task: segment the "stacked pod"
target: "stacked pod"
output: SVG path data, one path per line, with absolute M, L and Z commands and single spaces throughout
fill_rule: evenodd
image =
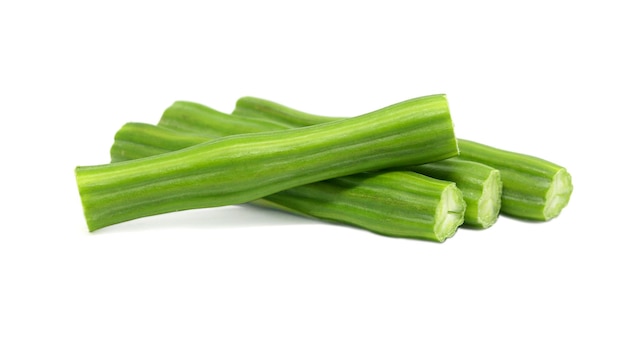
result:
M 516 218 L 528 220 L 545 221 L 555 218 L 568 203 L 573 189 L 571 176 L 564 167 L 548 161 L 533 156 L 504 150 L 467 140 L 458 139 L 460 154 L 458 159 L 480 163 L 494 168 L 500 171 L 502 183 L 502 191 L 501 212 Z M 301 127 L 341 120 L 341 118 L 321 116 L 306 113 L 263 99 L 252 97 L 244 97 L 238 100 L 233 115 L 272 122 L 291 127 Z
M 355 224 L 386 235 L 421 238 L 442 241 L 453 234 L 462 222 L 465 206 L 460 192 L 453 183 L 425 179 L 413 173 L 401 174 L 406 178 L 401 185 L 394 179 L 373 179 L 383 173 L 373 172 L 396 167 L 404 167 L 441 160 L 458 155 L 458 147 L 445 95 L 434 95 L 404 101 L 364 115 L 309 127 L 225 136 L 173 151 L 137 159 L 96 166 L 77 167 L 76 176 L 88 228 L 92 231 L 111 225 L 141 217 L 188 209 L 222 206 L 249 202 L 283 191 L 336 178 L 348 179 L 338 195 L 352 197 L 360 194 L 370 206 L 352 205 L 352 199 L 320 202 L 320 207 L 316 213 L 322 219 L 342 212 L 349 213 L 352 206 L 358 213 L 348 215 L 360 223 Z M 422 194 L 427 197 L 435 196 L 431 203 L 420 201 L 420 195 L 413 193 L 412 185 L 424 186 L 425 180 L 433 189 Z M 399 196 L 395 199 L 377 191 L 382 187 L 397 191 Z M 369 189 L 354 182 L 368 182 L 374 180 L 376 188 Z M 368 213 L 372 205 L 381 205 L 380 215 Z M 355 174 L 366 174 L 368 179 L 347 177 Z M 406 214 L 411 218 L 406 226 L 400 221 Z M 427 207 L 428 212 L 416 211 L 416 207 Z M 371 202 L 374 195 L 380 200 Z
M 488 228 L 496 222 L 499 212 L 524 219 L 548 220 L 558 215 L 568 201 L 572 190 L 571 177 L 561 166 L 530 156 L 504 151 L 455 137 L 445 95 L 433 95 L 401 102 L 370 113 L 348 119 L 312 115 L 259 98 L 245 97 L 239 100 L 233 113 L 228 115 L 194 102 L 176 102 L 164 112 L 158 125 L 127 123 L 117 133 L 111 151 L 112 164 L 76 168 L 76 177 L 88 227 L 91 231 L 144 216 L 195 208 L 213 207 L 248 202 L 326 221 L 349 224 L 388 236 L 414 238 L 443 242 L 455 233 L 458 226 Z
M 465 209 L 462 193 L 454 183 L 435 179 L 409 171 L 361 173 L 294 187 L 250 202 L 255 205 L 277 209 L 291 213 L 323 220 L 353 225 L 370 231 L 389 236 L 423 239 L 440 242 L 452 236 L 463 221 Z M 179 110 L 175 115 L 190 122 L 183 122 L 191 126 L 203 126 L 201 130 L 182 132 L 161 126 L 139 123 L 127 123 L 115 134 L 115 141 L 111 149 L 111 160 L 115 162 L 138 159 L 178 150 L 206 142 L 212 137 L 222 137 L 233 131 L 218 126 L 231 125 L 228 120 L 242 119 L 212 111 L 201 119 L 187 119 Z M 214 117 L 213 121 L 221 121 L 217 124 L 205 123 L 211 120 L 207 116 Z
M 159 122 L 159 126 L 178 131 L 184 134 L 204 135 L 208 137 L 222 137 L 237 133 L 249 133 L 307 126 L 327 122 L 329 118 L 305 114 L 296 110 L 263 100 L 248 97 L 240 99 L 235 110 L 231 116 L 194 102 L 176 102 L 164 112 Z M 466 161 L 455 157 L 444 160 L 426 164 L 407 167 L 405 169 L 434 178 L 453 182 L 461 189 L 467 206 L 464 217 L 463 225 L 467 227 L 480 228 L 488 228 L 496 222 L 500 207 L 501 187 L 500 175 L 498 170 L 475 161 Z M 246 107 L 245 114 L 240 111 L 242 105 Z M 277 118 L 282 115 L 289 118 Z M 266 104 L 251 104 L 257 102 Z M 111 153 L 114 158 L 116 153 Z

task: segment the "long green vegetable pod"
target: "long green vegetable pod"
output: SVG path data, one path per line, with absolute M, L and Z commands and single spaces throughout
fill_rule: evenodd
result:
M 456 232 L 456 228 L 462 223 L 465 206 L 461 191 L 451 182 L 441 181 L 411 172 L 395 172 L 362 173 L 309 184 L 282 191 L 251 202 L 256 205 L 278 209 L 291 213 L 333 222 L 349 224 L 388 236 L 424 239 L 441 242 L 450 237 Z M 148 124 L 138 123 L 126 123 L 116 134 L 114 143 L 111 149 L 111 156 L 113 161 L 131 160 L 168 152 L 195 145 L 209 140 L 208 136 L 204 137 Z M 222 124 L 227 130 L 228 121 L 222 119 Z
M 558 216 L 563 208 L 568 204 L 573 188 L 571 176 L 564 167 L 536 157 L 503 150 L 466 140 L 459 140 L 461 154 L 460 158 L 484 163 L 498 169 L 501 173 L 503 183 L 502 204 L 502 212 L 515 217 L 531 220 L 546 221 Z
M 505 151 L 471 141 L 459 139 L 460 153 L 460 159 L 478 162 L 492 167 L 500 171 L 502 183 L 502 193 L 501 212 L 508 215 L 523 219 L 545 221 L 549 220 L 559 215 L 562 209 L 568 204 L 573 188 L 570 175 L 564 167 L 545 160 L 524 154 Z M 282 124 L 286 126 L 299 127 L 323 123 L 339 119 L 313 115 L 291 109 L 270 101 L 252 97 L 244 97 L 239 100 L 233 114 Z M 462 184 L 457 181 L 457 185 L 462 188 Z M 469 207 L 471 215 L 471 203 Z
M 452 181 L 463 191 L 464 199 L 467 204 L 463 225 L 466 227 L 487 228 L 495 223 L 499 214 L 502 186 L 498 170 L 480 163 L 451 158 L 441 161 L 407 168 L 413 171 L 438 179 Z M 179 101 L 171 105 L 163 114 L 159 122 L 160 126 L 184 132 L 185 135 L 194 134 L 203 134 L 209 137 L 221 137 L 236 133 L 245 133 L 263 130 L 273 130 L 291 128 L 288 124 L 293 124 L 302 119 L 309 123 L 314 121 L 315 116 L 307 119 L 306 114 L 287 108 L 260 110 L 273 116 L 285 111 L 280 119 L 264 120 L 242 116 L 225 114 L 198 103 Z M 114 160 L 119 151 L 113 151 L 112 155 Z
M 362 172 L 413 165 L 440 160 L 458 155 L 458 149 L 445 95 L 433 95 L 405 101 L 356 117 L 309 127 L 225 137 L 176 151 L 145 158 L 102 165 L 77 167 L 75 171 L 79 193 L 88 227 L 91 231 L 125 221 L 147 216 L 188 209 L 212 207 L 244 203 L 297 186 Z

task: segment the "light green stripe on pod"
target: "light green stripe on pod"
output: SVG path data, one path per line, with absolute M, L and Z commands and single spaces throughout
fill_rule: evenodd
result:
M 106 226 L 141 217 L 187 209 L 211 207 L 244 203 L 293 187 L 342 176 L 392 167 L 401 167 L 435 161 L 459 155 L 445 95 L 433 95 L 404 101 L 358 117 L 302 128 L 224 137 L 180 150 L 146 158 L 97 166 L 77 167 L 75 172 L 87 225 L 92 231 Z
M 250 202 L 265 207 L 275 208 L 292 213 L 333 222 L 349 224 L 388 236 L 423 239 L 440 242 L 452 236 L 463 221 L 465 206 L 461 192 L 454 183 L 438 180 L 411 172 L 397 172 L 362 173 L 299 186 L 267 196 L 263 199 Z M 195 145 L 209 139 L 153 125 L 137 123 L 127 123 L 117 133 L 111 151 L 112 159 L 118 161 L 139 158 Z M 220 129 L 224 124 L 223 119 L 219 125 L 213 125 L 208 129 Z M 212 130 L 207 130 L 207 134 L 213 134 Z M 207 123 L 210 118 L 203 118 Z
M 459 144 L 461 153 L 460 158 L 481 162 L 500 170 L 503 182 L 502 205 L 502 213 L 523 219 L 544 221 L 549 220 L 559 215 L 562 209 L 568 204 L 573 188 L 571 177 L 564 167 L 539 158 L 527 155 L 503 150 L 466 140 L 459 140 Z

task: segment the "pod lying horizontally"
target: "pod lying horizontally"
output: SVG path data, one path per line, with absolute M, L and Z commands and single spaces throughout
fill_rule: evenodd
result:
M 140 217 L 181 210 L 237 204 L 252 201 L 286 189 L 332 178 L 393 167 L 401 167 L 435 161 L 459 155 L 445 95 L 434 95 L 405 101 L 361 116 L 304 128 L 240 135 L 221 138 L 177 151 L 140 159 L 103 165 L 76 168 L 76 179 L 88 227 L 91 231 L 110 225 Z
M 502 213 L 523 219 L 545 221 L 556 217 L 568 203 L 573 189 L 571 177 L 565 168 L 545 160 L 527 155 L 498 149 L 467 140 L 459 140 L 461 154 L 460 158 L 480 162 L 498 169 L 501 173 L 503 183 L 502 202 Z
M 424 239 L 441 242 L 455 233 L 456 229 L 463 221 L 465 206 L 461 192 L 454 183 L 438 180 L 411 172 L 394 172 L 362 173 L 299 186 L 267 196 L 251 203 L 310 217 L 353 225 L 381 234 L 389 236 Z M 115 140 L 111 150 L 112 161 L 120 161 L 136 159 L 177 150 L 207 141 L 209 138 L 142 123 L 127 123 L 116 133 Z M 210 135 L 212 130 L 221 128 L 214 126 L 206 129 Z M 220 125 L 231 124 L 222 120 Z
M 228 115 L 197 103 L 179 101 L 171 105 L 163 114 L 158 125 L 183 132 L 186 135 L 199 134 L 211 137 L 221 137 L 230 135 L 234 133 L 247 133 L 268 130 L 277 130 L 294 127 L 286 124 L 302 124 L 316 122 L 316 116 L 308 115 L 286 107 L 267 105 L 247 106 L 250 110 L 262 107 L 260 111 L 267 113 L 269 117 L 280 116 L 280 118 L 265 120 L 237 115 Z M 464 226 L 478 228 L 488 228 L 496 222 L 499 213 L 502 187 L 498 170 L 476 162 L 461 160 L 457 158 L 451 158 L 446 160 L 407 168 L 412 171 L 424 174 L 431 177 L 455 182 L 463 194 L 467 207 L 464 219 Z M 252 98 L 240 100 L 250 103 Z M 257 117 L 258 110 L 254 110 L 253 117 Z M 261 99 L 261 103 L 267 102 Z
M 509 152 L 466 140 L 459 140 L 460 152 L 460 158 L 485 164 L 501 171 L 502 193 L 501 212 L 518 218 L 532 220 L 549 220 L 557 216 L 568 203 L 573 189 L 570 175 L 565 168 L 551 162 L 524 154 Z M 339 118 L 312 115 L 286 107 L 270 101 L 252 97 L 244 97 L 239 100 L 233 114 L 256 119 L 292 127 L 300 127 L 333 121 Z M 468 215 L 473 213 L 471 204 L 468 200 Z M 462 185 L 459 181 L 455 181 L 462 190 Z

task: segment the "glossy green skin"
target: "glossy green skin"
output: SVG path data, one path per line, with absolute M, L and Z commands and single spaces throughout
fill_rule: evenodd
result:
M 285 129 L 289 128 L 307 126 L 311 123 L 318 124 L 324 121 L 338 120 L 336 118 L 320 117 L 306 114 L 268 101 L 247 97 L 238 101 L 236 114 L 228 115 L 199 104 L 190 102 L 177 102 L 165 111 L 158 125 L 185 132 L 184 134 L 203 134 L 213 137 L 222 137 L 237 132 L 242 133 Z M 487 228 L 493 225 L 497 219 L 500 207 L 501 185 L 497 193 L 493 195 L 493 207 L 479 211 L 479 201 L 483 196 L 484 184 L 496 173 L 494 168 L 475 162 L 467 161 L 456 158 L 452 158 L 441 161 L 407 168 L 409 170 L 435 178 L 455 182 L 458 188 L 462 190 L 467 207 L 463 226 L 477 228 Z M 269 120 L 260 120 L 260 116 L 267 116 Z
M 523 154 L 506 151 L 470 141 L 459 139 L 460 155 L 461 159 L 478 162 L 501 171 L 502 191 L 501 212 L 508 215 L 522 219 L 544 221 L 549 220 L 557 216 L 568 203 L 573 189 L 571 182 L 571 177 L 564 167 L 539 158 Z M 243 97 L 237 103 L 234 115 L 279 123 L 286 126 L 299 127 L 328 122 L 339 118 L 318 116 L 298 111 L 267 100 L 251 97 Z M 549 197 L 550 188 L 555 185 L 560 185 L 557 189 L 558 198 Z M 472 214 L 472 202 L 468 200 L 468 209 L 467 214 Z M 461 182 L 453 180 L 463 190 Z M 563 181 L 558 184 L 556 177 Z
M 573 188 L 571 184 L 571 177 L 563 167 L 539 158 L 527 155 L 503 150 L 466 140 L 459 140 L 460 158 L 480 162 L 493 167 L 499 170 L 503 184 L 502 201 L 501 209 L 503 213 L 516 217 L 529 220 L 545 221 L 556 217 L 569 201 Z M 550 203 L 549 192 L 555 181 L 557 174 L 561 175 L 568 181 L 559 192 L 561 195 L 557 205 L 551 208 Z
M 463 191 L 464 199 L 467 205 L 464 226 L 476 228 L 487 228 L 495 224 L 500 207 L 500 200 L 501 192 L 494 196 L 494 208 L 486 215 L 479 211 L 479 201 L 483 196 L 484 184 L 494 173 L 495 169 L 477 162 L 463 161 L 457 158 L 451 158 L 446 160 L 408 168 L 411 170 L 434 178 L 452 181 Z M 233 115 L 251 120 L 256 120 L 263 123 L 272 122 L 283 127 L 302 127 L 339 120 L 340 118 L 320 116 L 309 114 L 269 101 L 252 97 L 242 97 L 237 103 Z M 166 121 L 171 116 L 165 116 Z
M 187 209 L 211 207 L 244 203 L 290 188 L 337 177 L 392 167 L 414 165 L 439 160 L 458 155 L 458 149 L 445 95 L 435 95 L 408 100 L 358 117 L 303 128 L 230 136 L 172 152 L 135 160 L 95 166 L 77 167 L 75 172 L 87 225 L 91 231 L 125 221 L 147 216 Z
M 452 183 L 431 178 L 411 172 L 395 172 L 362 173 L 299 186 L 267 196 L 251 203 L 262 206 L 280 209 L 288 212 L 333 222 L 349 224 L 388 236 L 423 239 L 442 242 L 455 232 L 437 229 L 437 211 L 445 190 L 453 188 L 461 199 L 462 194 Z M 111 151 L 112 160 L 119 161 L 130 160 L 181 149 L 207 141 L 209 137 L 191 136 L 188 131 L 182 132 L 162 127 L 139 123 L 127 123 L 117 133 Z M 229 122 L 223 119 L 221 113 L 209 111 L 203 118 L 204 122 L 214 121 L 220 123 L 211 127 L 206 123 L 206 135 L 224 132 L 219 130 L 233 130 L 228 127 L 220 128 Z M 186 119 L 189 105 L 179 102 L 174 105 L 178 113 L 170 115 Z M 459 221 L 454 228 L 461 223 L 463 212 L 459 213 Z M 197 124 L 189 123 L 190 128 Z

